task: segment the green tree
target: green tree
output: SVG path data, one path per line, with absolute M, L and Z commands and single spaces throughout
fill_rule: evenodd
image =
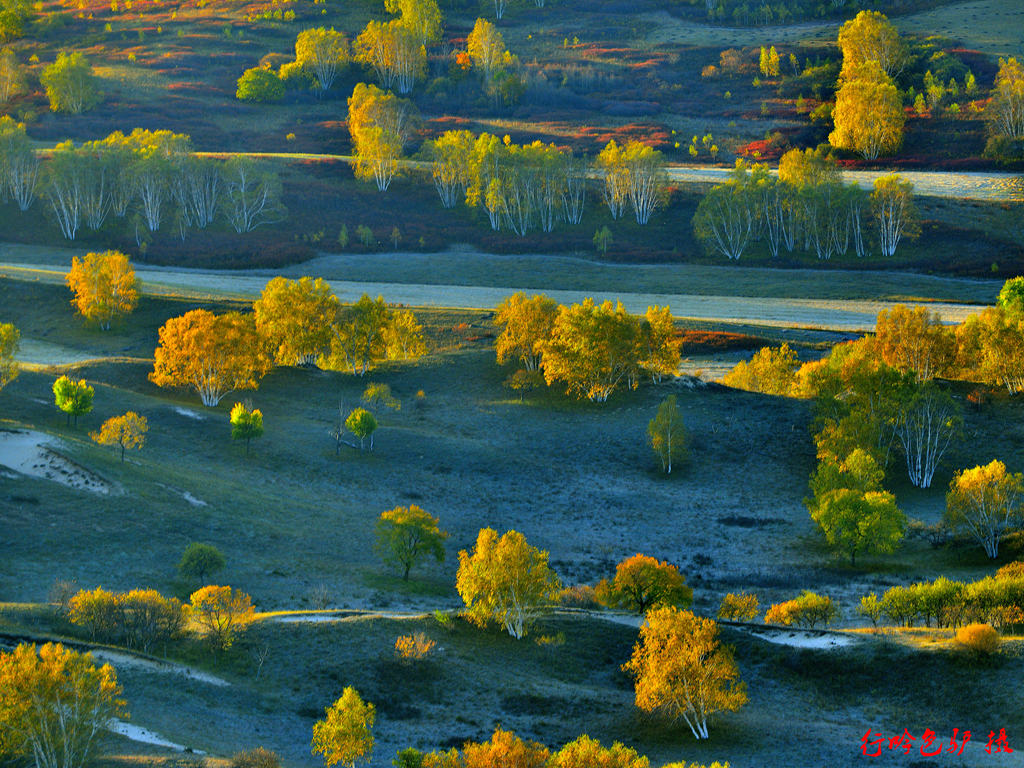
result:
M 26 82 L 24 68 L 20 65 L 12 48 L 6 47 L 0 50 L 0 103 L 7 103 L 16 96 L 24 92 L 26 88 Z M 3 21 L 0 17 L 0 36 L 2 36 Z
M 661 403 L 655 416 L 649 423 L 647 429 L 648 437 L 651 447 L 661 462 L 663 471 L 667 474 L 672 472 L 673 461 L 677 463 L 685 459 L 687 455 L 687 436 L 681 413 L 676 403 L 676 395 L 669 395 Z
M 333 27 L 329 29 L 322 27 L 304 30 L 298 34 L 295 45 L 296 60 L 315 80 L 317 89 L 324 92 L 330 89 L 339 71 L 350 60 L 350 48 L 348 40 L 343 33 L 335 31 Z
M 856 152 L 867 160 L 874 160 L 880 156 L 894 154 L 902 144 L 905 118 L 900 91 L 887 74 L 873 60 L 854 65 L 847 70 L 836 96 L 836 103 L 833 115 L 834 129 L 829 136 L 829 143 L 834 147 Z
M 945 522 L 951 527 L 965 532 L 981 544 L 987 556 L 993 559 L 997 557 L 1000 539 L 1006 533 L 1019 525 L 1024 517 L 1024 475 L 1020 473 L 1007 473 L 1005 464 L 997 459 L 989 464 L 959 471 L 954 474 L 946 500 Z
M 233 407 L 229 416 L 231 427 L 231 437 L 235 440 L 245 440 L 246 454 L 248 456 L 251 439 L 262 437 L 264 431 L 262 412 L 258 409 L 253 409 L 250 403 L 237 402 Z
M 23 36 L 27 24 L 31 19 L 33 13 L 31 3 L 26 0 L 4 0 L 0 5 L 0 40 L 7 42 Z
M 92 67 L 81 53 L 76 51 L 71 53 L 61 52 L 54 63 L 45 68 L 40 76 L 40 80 L 46 91 L 51 110 L 78 114 L 96 105 L 102 97 L 96 86 L 96 79 L 92 72 Z
M 548 566 L 548 553 L 530 545 L 521 533 L 511 530 L 499 537 L 496 531 L 490 528 L 480 530 L 472 552 L 460 551 L 456 587 L 466 606 L 468 618 L 479 626 L 485 626 L 491 621 L 498 621 L 512 637 L 519 639 L 525 636 L 533 619 L 550 605 L 557 595 L 560 585 L 558 579 Z
M 178 571 L 184 578 L 195 579 L 201 582 L 208 576 L 223 570 L 226 564 L 226 560 L 223 554 L 213 545 L 197 542 L 192 542 L 187 546 L 177 567 Z
M 325 718 L 316 722 L 313 727 L 312 754 L 321 754 L 328 768 L 340 763 L 351 768 L 361 759 L 368 760 L 374 744 L 372 730 L 375 720 L 375 708 L 373 704 L 364 701 L 354 687 L 348 686 L 343 691 L 342 695 L 332 706 L 325 709 Z
M 439 519 L 415 505 L 407 507 L 400 506 L 382 513 L 376 524 L 376 549 L 385 561 L 397 564 L 403 570 L 403 579 L 408 580 L 411 567 L 425 555 L 431 555 L 440 563 L 445 557 L 444 542 L 448 537 L 448 533 L 439 528 Z
M 1008 313 L 1020 316 L 1024 316 L 1024 277 L 1015 277 L 1005 281 L 997 297 L 997 306 Z
M 88 764 L 94 758 L 101 738 L 111 720 L 126 716 L 125 703 L 120 697 L 122 690 L 110 665 L 96 666 L 90 654 L 73 651 L 60 644 L 48 643 L 38 648 L 34 645 L 22 644 L 9 653 L 0 653 L 0 756 L 18 758 L 18 762 L 34 760 L 36 768 L 63 768 Z
M 841 488 L 827 493 L 818 501 L 811 514 L 813 519 L 820 527 L 830 545 L 836 549 L 849 554 L 852 567 L 856 562 L 856 556 L 861 553 L 892 552 L 902 539 L 906 526 L 906 516 L 897 508 L 894 495 L 884 491 L 870 491 L 864 492 L 847 488 Z
M 277 73 L 266 67 L 255 67 L 245 71 L 237 81 L 236 98 L 240 100 L 265 103 L 281 101 L 285 95 L 285 85 Z
M 658 606 L 671 605 L 685 608 L 691 604 L 693 592 L 676 566 L 665 561 L 659 562 L 654 558 L 639 553 L 622 561 L 617 565 L 614 579 L 610 582 L 602 580 L 595 589 L 597 600 L 610 607 L 621 607 L 641 613 Z
M 708 718 L 720 711 L 736 711 L 747 702 L 746 685 L 739 680 L 739 671 L 730 648 L 721 644 L 718 637 L 719 629 L 716 622 L 673 606 L 665 606 L 648 611 L 640 630 L 640 636 L 630 659 L 622 668 L 635 678 L 635 705 L 646 712 L 661 711 L 674 720 L 683 719 L 696 739 L 708 739 Z
M 345 428 L 360 440 L 360 450 L 365 449 L 365 441 L 369 438 L 369 450 L 373 451 L 373 435 L 378 425 L 376 418 L 367 410 L 360 407 L 353 410 L 345 420 Z
M 609 247 L 613 241 L 613 237 L 609 228 L 606 225 L 595 231 L 593 241 L 595 246 L 602 256 L 606 255 Z
M 55 381 L 52 388 L 55 398 L 55 406 L 66 414 L 68 426 L 73 418 L 76 426 L 78 417 L 91 411 L 93 406 L 94 389 L 84 380 L 75 381 L 64 374 Z
M 145 441 L 145 435 L 148 429 L 148 420 L 133 411 L 128 411 L 124 415 L 111 417 L 102 424 L 99 432 L 91 432 L 90 437 L 97 443 L 101 445 L 118 445 L 121 449 L 121 461 L 124 462 L 126 449 L 134 448 L 141 449 Z
M 18 330 L 12 323 L 0 323 L 0 391 L 18 376 L 19 372 L 18 364 L 15 358 L 19 350 L 20 334 Z

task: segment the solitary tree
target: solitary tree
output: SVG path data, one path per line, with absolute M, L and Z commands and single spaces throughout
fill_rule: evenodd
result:
M 662 711 L 673 719 L 684 719 L 696 739 L 708 739 L 708 718 L 719 711 L 736 711 L 747 702 L 746 685 L 739 680 L 739 672 L 731 650 L 719 642 L 717 623 L 673 606 L 666 606 L 649 610 L 640 629 L 640 638 L 629 661 L 622 668 L 635 677 L 635 700 L 637 706 L 645 711 Z
M 316 722 L 313 727 L 312 754 L 321 754 L 328 768 L 339 763 L 349 768 L 353 768 L 358 760 L 363 759 L 368 761 L 374 742 L 372 731 L 375 719 L 375 708 L 373 704 L 364 701 L 354 687 L 349 686 L 344 689 L 341 697 L 330 707 L 325 709 L 325 718 Z
M 954 474 L 946 500 L 945 520 L 951 527 L 964 531 L 981 544 L 988 557 L 997 558 L 1000 538 L 1009 530 L 1019 525 L 1024 515 L 1024 476 L 1020 473 L 1007 473 L 1005 464 L 997 459 L 989 464 L 959 471 Z
M 510 360 L 518 359 L 527 371 L 537 371 L 541 366 L 541 344 L 550 337 L 558 309 L 556 302 L 541 293 L 530 297 L 521 292 L 505 298 L 495 309 L 494 323 L 502 329 L 495 342 L 498 365 L 502 365 Z
M 259 381 L 269 369 L 271 363 L 251 317 L 235 312 L 216 315 L 206 310 L 198 309 L 168 320 L 159 330 L 159 344 L 154 354 L 154 369 L 148 379 L 160 387 L 191 387 L 198 393 L 204 406 L 216 406 L 224 396 L 235 390 L 257 388 Z
M 676 395 L 669 395 L 660 405 L 654 418 L 649 422 L 647 430 L 650 444 L 653 450 L 661 462 L 663 471 L 667 474 L 671 473 L 673 464 L 685 459 L 687 454 L 686 443 L 687 437 L 682 415 L 676 403 Z
M 61 52 L 54 63 L 46 67 L 40 76 L 40 81 L 44 87 L 50 103 L 51 110 L 78 114 L 94 106 L 102 96 L 97 89 L 91 66 L 82 54 L 78 51 L 71 53 Z
M 131 313 L 137 305 L 139 297 L 138 281 L 126 255 L 117 251 L 108 251 L 101 253 L 87 253 L 84 258 L 73 257 L 71 269 L 66 277 L 66 283 L 74 294 L 72 304 L 84 318 L 97 323 L 102 330 L 109 330 L 113 320 Z
M 369 439 L 369 450 L 373 451 L 373 435 L 378 425 L 377 421 L 373 414 L 364 408 L 358 407 L 353 410 L 345 420 L 345 428 L 359 439 L 359 443 L 360 450 L 364 450 L 366 446 L 366 440 Z
M 121 449 L 121 462 L 125 460 L 125 450 L 130 449 L 141 449 L 145 441 L 145 435 L 148 429 L 148 422 L 146 418 L 133 411 L 129 411 L 123 415 L 109 418 L 102 424 L 99 432 L 90 432 L 90 437 L 97 443 L 101 445 L 118 445 Z
M 668 605 L 687 607 L 691 604 L 693 592 L 676 566 L 664 561 L 659 563 L 656 558 L 637 553 L 617 564 L 615 578 L 610 582 L 603 579 L 596 588 L 597 597 L 600 602 L 611 607 L 622 607 L 642 614 L 652 607 Z
M 248 456 L 251 439 L 262 437 L 264 430 L 262 412 L 258 409 L 253 409 L 250 403 L 237 402 L 232 408 L 229 418 L 231 426 L 231 437 L 235 440 L 245 440 L 246 454 Z
M 198 542 L 191 542 L 185 550 L 177 567 L 181 575 L 186 578 L 202 581 L 209 575 L 220 571 L 226 566 L 226 560 L 223 554 L 214 546 Z
M 243 101 L 268 103 L 280 101 L 284 98 L 286 90 L 285 85 L 277 73 L 267 67 L 255 67 L 246 70 L 237 81 L 236 98 Z
M 238 633 L 244 630 L 254 617 L 254 610 L 249 595 L 228 586 L 211 585 L 203 587 L 191 594 L 189 607 L 190 615 L 204 630 L 212 646 L 217 650 L 227 650 L 233 643 Z
M 18 330 L 12 323 L 0 323 L 0 390 L 16 378 L 19 372 L 18 365 L 15 358 L 19 348 L 20 334 Z
M 274 351 L 276 362 L 280 365 L 314 365 L 319 357 L 329 349 L 331 340 L 331 325 L 338 311 L 339 301 L 331 291 L 330 285 L 319 278 L 303 277 L 298 280 L 290 280 L 279 276 L 270 280 L 265 287 L 260 298 L 253 303 L 253 314 L 257 330 Z
M 490 528 L 480 530 L 473 552 L 460 551 L 456 587 L 466 606 L 469 619 L 481 627 L 495 620 L 514 638 L 519 639 L 525 636 L 532 620 L 554 600 L 560 585 L 558 579 L 548 566 L 548 553 L 530 545 L 521 533 L 511 530 L 499 537 L 496 531 Z
M 1010 313 L 1019 316 L 1024 316 L 1024 277 L 1019 276 L 1006 280 L 1001 288 L 997 298 L 997 306 Z
M 503 58 L 507 51 L 503 37 L 494 24 L 483 18 L 478 18 L 467 38 L 467 52 L 471 60 L 482 72 L 485 80 L 489 82 L 496 71 L 500 68 Z
M 78 417 L 92 410 L 93 404 L 94 389 L 84 380 L 75 381 L 64 374 L 54 382 L 53 389 L 56 407 L 66 413 L 68 426 L 73 418 L 76 426 Z
M 322 93 L 330 89 L 339 71 L 350 59 L 350 49 L 348 40 L 343 33 L 335 31 L 333 27 L 329 29 L 321 27 L 302 31 L 298 34 L 295 45 L 296 61 L 315 79 L 317 87 Z
M 433 556 L 439 563 L 445 559 L 444 542 L 448 537 L 448 533 L 439 528 L 439 519 L 415 505 L 407 507 L 400 506 L 382 513 L 376 524 L 377 541 L 376 546 L 378 552 L 385 561 L 397 564 L 403 570 L 403 579 L 408 580 L 411 567 L 425 555 Z
M 358 179 L 374 180 L 379 191 L 386 191 L 398 170 L 398 163 L 402 156 L 404 146 L 410 135 L 417 113 L 411 102 L 384 91 L 371 84 L 358 83 L 348 101 L 348 125 L 356 156 L 355 174 Z
M 0 653 L 0 755 L 19 760 L 34 760 L 36 768 L 64 768 L 88 764 L 94 757 L 100 740 L 112 720 L 127 715 L 113 668 L 108 664 L 97 668 L 91 655 L 76 652 L 59 644 L 47 643 L 37 649 L 35 645 L 21 644 L 11 653 Z

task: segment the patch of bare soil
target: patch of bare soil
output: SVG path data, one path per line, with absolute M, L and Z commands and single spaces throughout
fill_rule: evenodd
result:
M 0 464 L 21 474 L 46 479 L 77 489 L 109 496 L 112 490 L 111 484 L 63 455 L 57 449 L 61 444 L 59 440 L 43 433 L 32 431 L 0 431 Z

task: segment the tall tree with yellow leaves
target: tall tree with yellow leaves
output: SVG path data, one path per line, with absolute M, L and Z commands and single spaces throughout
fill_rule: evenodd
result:
M 66 276 L 66 283 L 74 294 L 72 304 L 86 320 L 97 323 L 102 330 L 109 330 L 113 320 L 130 314 L 137 306 L 139 297 L 138 281 L 126 254 L 111 250 L 100 253 L 89 252 L 83 258 L 73 257 L 71 269 Z
M 363 759 L 368 760 L 374 744 L 372 729 L 375 719 L 375 708 L 373 704 L 364 701 L 354 687 L 349 686 L 344 689 L 341 697 L 330 707 L 325 709 L 325 718 L 315 723 L 313 729 L 312 753 L 322 755 L 328 768 L 337 764 L 353 768 L 358 760 Z
M 118 445 L 121 449 L 121 461 L 124 462 L 126 449 L 141 449 L 145 441 L 145 435 L 148 429 L 148 422 L 146 418 L 133 411 L 129 411 L 123 415 L 111 417 L 104 422 L 98 432 L 91 432 L 90 437 L 97 443 L 101 445 Z
M 730 648 L 721 645 L 717 622 L 671 606 L 649 610 L 640 629 L 640 637 L 630 660 L 621 667 L 635 677 L 635 700 L 638 707 L 646 712 L 660 711 L 672 718 L 684 720 L 697 740 L 708 738 L 708 718 L 716 712 L 737 710 L 747 702 L 746 685 L 739 680 L 739 671 Z
M 337 313 L 340 303 L 328 284 L 319 278 L 303 277 L 296 281 L 278 276 L 268 282 L 260 297 L 253 305 L 253 315 L 257 330 L 273 351 L 277 364 L 311 366 L 330 348 L 331 336 L 330 325 Z

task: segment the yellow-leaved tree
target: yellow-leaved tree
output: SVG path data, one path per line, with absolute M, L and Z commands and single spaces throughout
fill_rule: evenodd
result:
M 154 353 L 154 369 L 148 379 L 160 387 L 191 387 L 198 393 L 205 406 L 216 406 L 224 396 L 233 391 L 243 389 L 256 389 L 260 380 L 271 367 L 271 362 L 251 317 L 234 311 L 217 316 L 207 310 L 197 309 L 167 321 L 159 330 L 159 345 Z
M 325 718 L 315 723 L 313 729 L 312 754 L 321 754 L 328 768 L 339 763 L 352 768 L 360 758 L 368 761 L 374 742 L 372 730 L 375 719 L 375 708 L 373 704 L 364 701 L 354 687 L 349 686 L 344 689 L 341 697 L 330 707 L 325 709 Z
M 659 562 L 656 558 L 638 553 L 617 564 L 615 578 L 610 582 L 604 579 L 595 587 L 595 597 L 602 603 L 611 607 L 621 607 L 642 613 L 653 607 L 667 605 L 686 607 L 692 603 L 693 590 L 686 585 L 684 577 L 675 566 L 665 561 Z
M 867 61 L 853 66 L 845 71 L 836 98 L 836 103 L 833 115 L 834 129 L 829 136 L 829 143 L 834 147 L 856 152 L 869 161 L 896 152 L 902 144 L 905 118 L 900 91 L 890 78 L 875 61 Z
M 678 462 L 686 458 L 687 452 L 686 444 L 687 436 L 681 413 L 677 405 L 675 395 L 669 395 L 660 405 L 654 418 L 649 422 L 647 430 L 648 437 L 651 447 L 661 462 L 662 470 L 667 474 L 671 473 L 674 462 Z
M 298 34 L 295 45 L 296 62 L 315 79 L 317 88 L 321 91 L 326 91 L 331 88 L 340 68 L 350 60 L 350 48 L 348 40 L 344 34 L 335 30 L 321 27 L 304 30 Z
M 76 652 L 60 644 L 48 643 L 38 648 L 34 645 L 22 644 L 10 653 L 0 653 L 0 756 L 33 762 L 37 768 L 62 768 L 85 765 L 94 757 L 100 740 L 112 719 L 125 716 L 125 703 L 120 697 L 122 690 L 110 665 L 96 666 L 91 655 Z
M 559 580 L 548 565 L 548 553 L 529 544 L 521 533 L 511 529 L 500 537 L 494 529 L 485 528 L 480 531 L 472 552 L 460 551 L 456 587 L 466 606 L 469 619 L 480 627 L 496 620 L 514 638 L 519 639 L 525 636 L 532 621 L 553 603 L 560 588 Z
M 597 740 L 585 734 L 566 744 L 559 751 L 552 755 L 548 764 L 549 768 L 649 768 L 649 759 L 645 756 L 639 755 L 635 750 L 615 741 L 611 747 L 605 747 Z
M 944 519 L 948 525 L 965 532 L 981 544 L 989 558 L 997 557 L 1000 538 L 1009 530 L 1020 525 L 1024 511 L 1024 475 L 1020 473 L 1008 473 L 1003 461 L 993 460 L 989 464 L 959 471 L 954 474 L 946 499 L 947 507 Z
M 20 333 L 14 325 L 9 323 L 0 323 L 0 390 L 17 377 L 19 370 L 15 357 L 19 349 Z
M 102 330 L 109 330 L 112 321 L 131 313 L 137 305 L 139 296 L 137 279 L 127 256 L 119 251 L 110 250 L 100 253 L 87 253 L 83 258 L 73 257 L 71 269 L 66 277 L 66 283 L 75 295 L 71 303 L 86 320 L 97 323 Z
M 218 650 L 226 650 L 232 645 L 238 633 L 244 630 L 253 619 L 255 613 L 250 596 L 229 586 L 208 585 L 190 594 L 189 616 L 200 625 L 212 646 Z
M 622 668 L 635 677 L 635 700 L 638 707 L 648 712 L 660 711 L 674 719 L 684 719 L 696 739 L 708 739 L 708 718 L 719 711 L 736 711 L 747 702 L 746 684 L 739 680 L 739 671 L 730 648 L 721 644 L 717 622 L 671 606 L 649 610 L 640 629 L 640 638 L 629 661 Z
M 923 307 L 910 308 L 905 305 L 898 304 L 890 310 L 880 310 L 876 322 L 876 348 L 885 363 L 901 371 L 912 371 L 918 381 L 925 381 L 946 373 L 954 361 L 956 346 L 952 330 L 944 325 L 938 314 Z
M 111 417 L 102 424 L 99 431 L 90 433 L 90 437 L 97 443 L 101 445 L 118 445 L 121 449 L 121 462 L 125 460 L 125 453 L 127 449 L 141 449 L 145 441 L 145 435 L 148 429 L 148 422 L 146 418 L 133 411 L 128 411 L 124 415 Z
M 303 277 L 296 281 L 278 276 L 268 282 L 259 298 L 253 303 L 253 315 L 257 330 L 273 351 L 277 365 L 312 365 L 330 348 L 331 336 L 330 326 L 338 311 L 339 301 L 331 291 L 330 285 L 319 278 Z
M 404 146 L 408 140 L 414 123 L 419 118 L 413 103 L 384 91 L 371 84 L 357 83 L 348 102 L 348 125 L 356 158 L 355 172 L 356 178 L 374 181 L 380 191 L 386 191 L 397 172 Z
M 558 310 L 558 304 L 544 294 L 536 294 L 529 298 L 524 292 L 519 292 L 503 300 L 495 310 L 494 323 L 503 329 L 494 342 L 498 364 L 502 365 L 511 360 L 518 359 L 527 371 L 538 371 L 541 363 L 541 346 L 550 336 Z

